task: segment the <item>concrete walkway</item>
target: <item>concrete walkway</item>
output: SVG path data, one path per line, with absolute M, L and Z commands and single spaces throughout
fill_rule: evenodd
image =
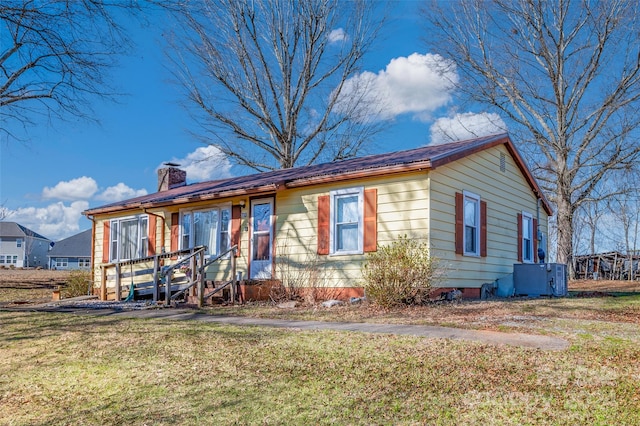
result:
M 439 326 L 340 322 L 308 321 L 257 318 L 233 316 L 210 315 L 187 309 L 173 308 L 128 310 L 109 308 L 96 308 L 78 307 L 61 303 L 26 307 L 0 308 L 2 310 L 23 311 L 56 312 L 97 316 L 109 316 L 129 318 L 157 318 L 171 320 L 186 320 L 242 326 L 276 327 L 297 330 L 330 330 L 354 332 L 391 334 L 417 336 L 427 338 L 439 338 L 472 341 L 497 345 L 506 345 L 547 350 L 563 350 L 569 347 L 569 342 L 560 338 L 549 336 L 518 333 L 509 333 L 481 330 L 473 330 Z

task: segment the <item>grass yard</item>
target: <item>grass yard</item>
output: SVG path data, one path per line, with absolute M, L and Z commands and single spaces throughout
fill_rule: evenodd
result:
M 497 425 L 501 424 L 640 425 L 640 330 L 636 322 L 621 323 L 563 318 L 550 319 L 548 332 L 571 340 L 571 347 L 564 351 L 547 351 L 456 341 L 324 331 L 313 332 L 151 319 L 131 319 L 63 314 L 0 311 L 0 425 L 188 425 L 275 424 L 298 425 L 325 424 L 470 424 Z M 626 303 L 637 308 L 640 300 L 634 295 Z
M 0 425 L 314 425 L 318 424 L 361 425 L 640 425 L 640 289 L 637 284 L 588 282 L 569 285 L 573 294 L 585 292 L 600 296 L 608 289 L 621 297 L 582 297 L 469 301 L 387 310 L 380 310 L 366 304 L 325 309 L 318 305 L 286 309 L 256 304 L 242 306 L 206 308 L 207 314 L 382 323 L 436 324 L 467 328 L 554 335 L 569 340 L 569 350 L 547 351 L 461 341 L 327 331 L 309 331 L 233 326 L 197 322 L 0 310 Z M 29 281 L 22 272 L 0 271 L 0 308 L 50 300 L 52 288 L 66 279 L 62 274 L 39 272 L 38 281 Z

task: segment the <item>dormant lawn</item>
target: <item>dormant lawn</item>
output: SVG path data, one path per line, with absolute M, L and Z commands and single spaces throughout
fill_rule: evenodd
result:
M 246 424 L 303 425 L 327 424 L 366 425 L 407 424 L 560 425 L 640 425 L 640 295 L 614 297 L 471 302 L 382 311 L 364 305 L 327 310 L 316 306 L 283 311 L 264 306 L 213 309 L 209 313 L 289 318 L 450 325 L 472 328 L 547 334 L 565 338 L 571 343 L 567 350 L 551 351 L 450 340 L 326 331 L 304 331 L 152 319 L 131 319 L 55 313 L 0 311 L 0 425 L 221 425 Z

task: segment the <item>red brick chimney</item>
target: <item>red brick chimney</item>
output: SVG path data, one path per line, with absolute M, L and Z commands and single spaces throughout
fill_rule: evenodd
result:
M 173 166 L 169 166 L 158 170 L 158 192 L 163 191 L 174 188 L 184 186 L 186 185 L 186 171 L 185 171 Z

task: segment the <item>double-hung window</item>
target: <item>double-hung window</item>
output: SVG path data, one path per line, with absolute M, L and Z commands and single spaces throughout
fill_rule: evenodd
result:
M 522 212 L 522 258 L 523 262 L 534 262 L 534 252 L 533 248 L 534 242 L 533 240 L 534 236 L 533 221 L 533 217 L 529 214 L 525 212 Z
M 464 231 L 463 238 L 464 254 L 467 255 L 480 256 L 480 198 L 478 195 L 465 191 L 463 194 L 464 198 L 464 202 L 463 206 L 464 210 Z
M 147 256 L 148 250 L 148 218 L 145 214 L 140 216 L 131 217 L 120 219 L 112 220 L 110 224 L 110 239 L 111 243 L 110 258 L 111 261 L 134 259 Z
M 182 213 L 181 230 L 181 249 L 187 249 L 198 246 L 207 246 L 206 254 L 214 256 L 224 252 L 230 248 L 230 235 L 231 213 L 230 207 L 219 207 L 211 209 L 187 211 Z
M 364 228 L 363 224 L 364 212 L 364 191 L 362 187 L 332 191 L 330 192 L 330 245 L 332 254 L 359 254 L 363 253 Z

